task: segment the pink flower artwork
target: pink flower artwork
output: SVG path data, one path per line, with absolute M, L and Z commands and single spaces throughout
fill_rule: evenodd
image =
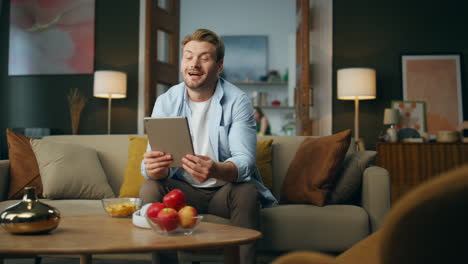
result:
M 10 19 L 9 64 L 9 75 L 59 74 L 89 74 L 94 72 L 94 26 L 95 0 L 11 0 Z
M 392 101 L 392 108 L 398 109 L 400 113 L 399 122 L 396 126 L 397 130 L 404 128 L 411 128 L 416 130 L 420 133 L 426 132 L 425 107 L 425 103 L 416 101 Z

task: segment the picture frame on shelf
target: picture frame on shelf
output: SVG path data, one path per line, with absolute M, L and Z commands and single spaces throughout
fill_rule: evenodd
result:
M 403 100 L 408 101 L 424 101 L 427 114 L 427 123 L 426 127 L 429 134 L 435 134 L 441 130 L 455 130 L 463 121 L 462 87 L 461 76 L 461 54 L 448 54 L 410 55 L 401 55 L 402 77 Z
M 421 101 L 414 101 L 396 100 L 392 100 L 391 103 L 391 108 L 398 109 L 400 114 L 399 118 L 399 122 L 396 126 L 397 130 L 400 130 L 404 128 L 410 128 L 416 130 L 420 135 L 426 132 L 426 111 L 425 102 Z

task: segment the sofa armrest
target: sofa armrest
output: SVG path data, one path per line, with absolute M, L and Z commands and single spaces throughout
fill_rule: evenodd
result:
M 3 201 L 7 199 L 8 192 L 9 176 L 9 160 L 0 160 L 0 201 Z
M 362 195 L 362 207 L 368 212 L 370 219 L 371 228 L 371 232 L 375 232 L 381 225 L 384 217 L 389 210 L 391 205 L 390 194 L 390 176 L 387 170 L 381 167 L 375 166 L 370 166 L 372 167 L 366 168 L 363 174 Z

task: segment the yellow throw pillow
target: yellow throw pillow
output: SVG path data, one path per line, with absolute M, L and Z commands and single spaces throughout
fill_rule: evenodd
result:
M 141 184 L 146 180 L 141 174 L 141 163 L 143 159 L 143 154 L 145 153 L 148 141 L 148 139 L 144 137 L 129 136 L 130 143 L 128 152 L 128 156 L 127 165 L 125 170 L 124 181 L 120 189 L 119 197 L 139 197 L 139 191 Z
M 263 181 L 266 187 L 270 189 L 272 188 L 272 145 L 273 139 L 268 139 L 270 140 L 259 141 L 257 142 L 257 146 L 256 165 L 261 175 Z

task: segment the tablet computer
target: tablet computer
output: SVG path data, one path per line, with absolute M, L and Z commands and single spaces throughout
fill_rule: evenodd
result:
M 172 155 L 173 161 L 170 167 L 182 167 L 182 163 L 181 159 L 187 154 L 194 154 L 193 144 L 189 129 L 187 117 L 168 117 L 159 118 L 145 117 L 144 122 L 150 146 L 152 150 L 162 151 L 164 153 Z

